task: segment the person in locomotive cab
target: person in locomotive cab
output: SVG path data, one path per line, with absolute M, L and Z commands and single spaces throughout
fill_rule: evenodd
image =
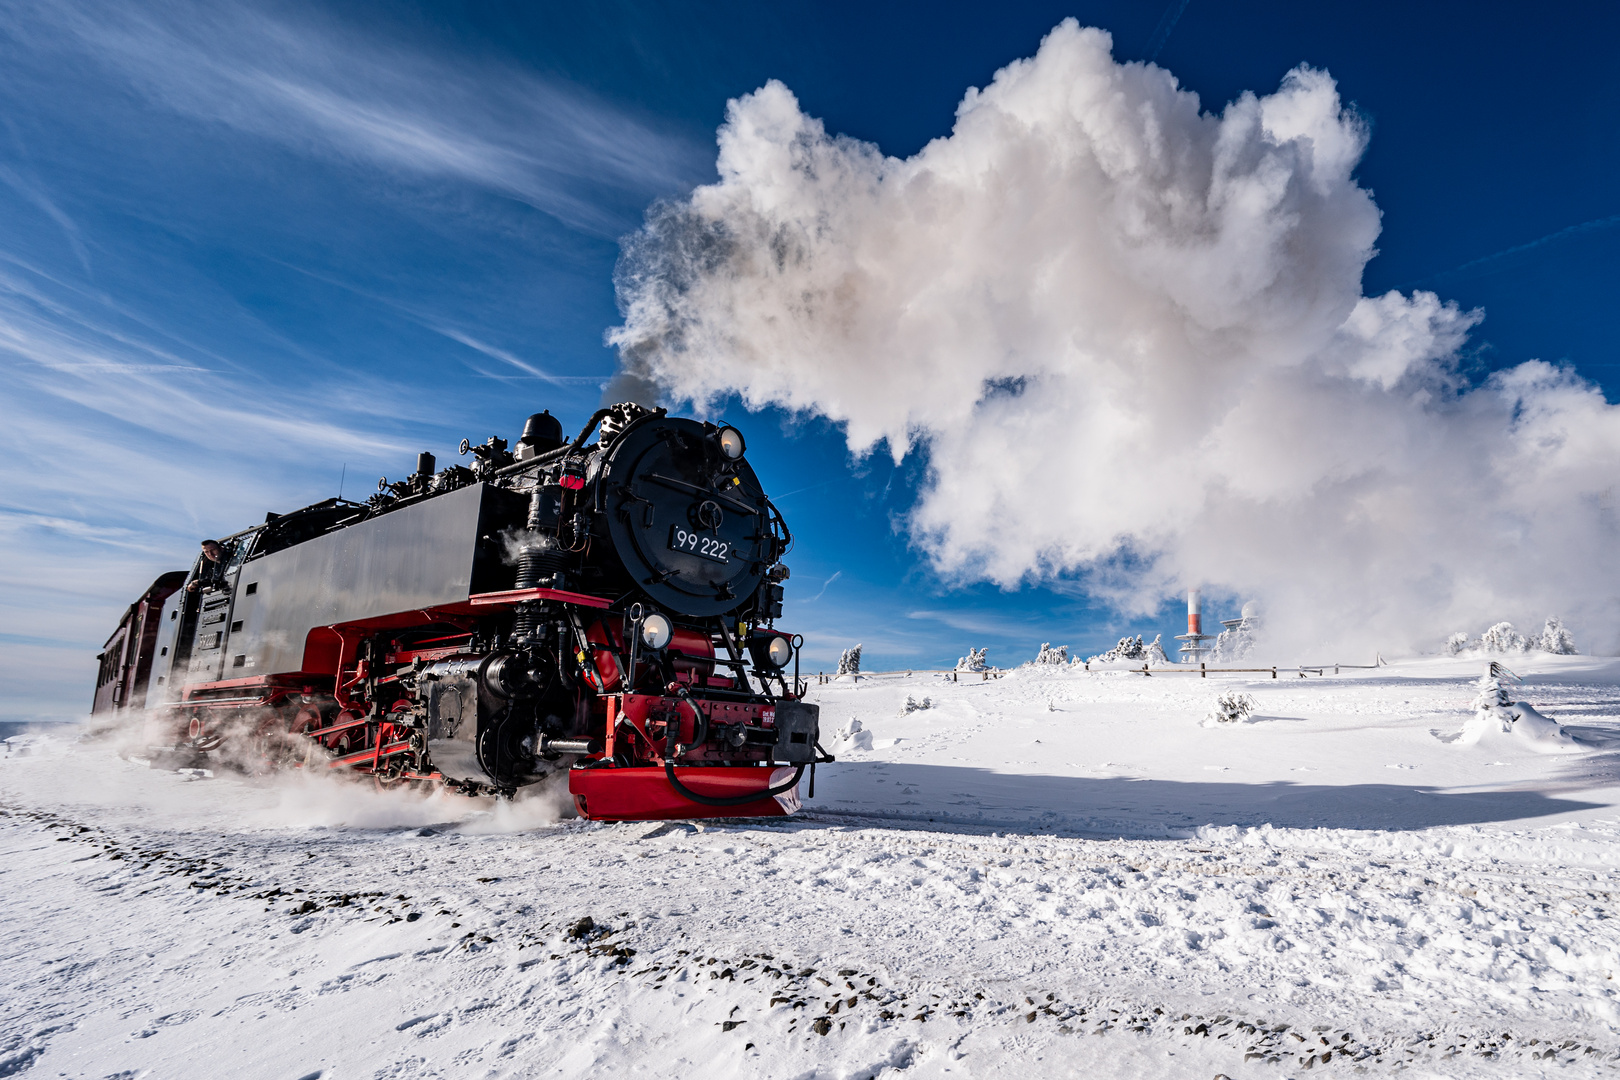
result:
M 202 589 L 213 589 L 223 587 L 227 551 L 217 540 L 207 539 L 201 542 L 203 558 L 202 564 L 197 575 L 187 586 L 188 591 L 196 592 Z

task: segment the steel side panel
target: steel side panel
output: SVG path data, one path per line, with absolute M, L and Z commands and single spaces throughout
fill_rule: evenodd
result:
M 227 651 L 247 657 L 243 666 L 231 672 L 242 676 L 303 670 L 306 638 L 311 629 L 423 608 L 466 602 L 470 596 L 485 486 L 479 483 L 322 536 L 244 564 L 237 580 L 238 618 L 244 629 L 232 635 Z M 244 594 L 248 583 L 258 584 L 252 597 Z
M 155 643 L 155 651 L 152 672 L 143 706 L 151 706 L 177 699 L 179 695 L 177 686 L 171 693 L 171 685 L 178 673 L 173 664 L 176 647 L 178 643 L 179 613 L 187 594 L 182 587 L 164 600 L 159 616 L 161 623 Z

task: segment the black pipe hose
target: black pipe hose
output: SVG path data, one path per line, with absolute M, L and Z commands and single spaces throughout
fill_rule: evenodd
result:
M 666 744 L 664 766 L 667 780 L 675 790 L 690 801 L 703 805 L 718 807 L 730 807 L 743 805 L 782 794 L 796 786 L 802 777 L 806 767 L 802 764 L 798 766 L 792 779 L 775 788 L 769 788 L 762 792 L 730 797 L 715 797 L 705 796 L 693 791 L 681 782 L 676 774 L 673 758 L 687 752 L 703 743 L 707 737 L 708 717 L 692 700 L 684 688 L 678 688 L 677 693 L 693 712 L 695 728 L 693 742 L 684 747 L 675 742 L 676 736 L 672 734 Z
M 694 803 L 717 807 L 731 807 L 743 805 L 767 798 L 772 798 L 790 790 L 798 784 L 805 770 L 804 764 L 797 766 L 795 774 L 790 780 L 775 788 L 769 788 L 762 792 L 739 796 L 719 798 L 705 796 L 691 790 L 678 779 L 673 762 L 666 757 L 664 764 L 667 779 L 673 788 L 683 796 Z

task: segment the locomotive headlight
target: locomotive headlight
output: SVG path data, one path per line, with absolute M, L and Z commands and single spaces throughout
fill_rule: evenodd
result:
M 793 659 L 793 647 L 789 638 L 770 631 L 758 631 L 749 642 L 749 650 L 756 666 L 773 670 L 781 670 Z
M 729 460 L 737 460 L 743 457 L 746 447 L 742 434 L 736 428 L 726 426 L 719 429 L 717 436 L 720 449 L 723 455 Z
M 640 630 L 642 643 L 648 648 L 654 650 L 661 650 L 671 641 L 673 634 L 673 625 L 667 617 L 660 613 L 654 612 L 643 619 Z

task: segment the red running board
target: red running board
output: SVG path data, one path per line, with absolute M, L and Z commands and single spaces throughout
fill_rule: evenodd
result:
M 569 789 L 581 816 L 595 820 L 668 820 L 672 819 L 786 816 L 801 808 L 797 785 L 775 798 L 767 796 L 738 806 L 713 807 L 691 802 L 671 787 L 661 766 L 644 767 L 575 769 L 569 771 Z M 765 791 L 792 778 L 794 767 L 679 767 L 678 774 L 683 784 L 697 793 L 718 799 Z

